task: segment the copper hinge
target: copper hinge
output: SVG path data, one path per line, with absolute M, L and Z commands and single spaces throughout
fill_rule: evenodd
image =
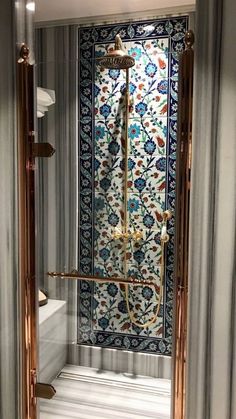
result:
M 56 392 L 55 388 L 50 384 L 42 383 L 36 383 L 35 386 L 35 397 L 40 398 L 47 399 L 51 399 L 55 396 Z
M 32 157 L 51 157 L 55 153 L 55 149 L 53 147 L 50 143 L 32 143 L 31 146 L 31 153 Z
M 32 370 L 31 373 L 31 398 L 34 399 L 34 403 L 36 403 L 36 398 L 51 399 L 53 398 L 56 393 L 56 391 L 54 387 L 50 384 L 42 383 L 37 382 L 37 375 L 35 370 Z

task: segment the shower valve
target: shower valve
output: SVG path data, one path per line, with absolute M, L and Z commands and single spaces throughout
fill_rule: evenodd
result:
M 141 241 L 139 240 L 143 239 L 143 232 L 138 230 L 136 232 L 135 230 L 132 234 L 132 238 L 136 241 Z
M 114 229 L 116 230 L 112 233 L 112 237 L 114 240 L 118 240 L 121 239 L 125 241 L 126 242 L 131 239 L 135 240 L 136 241 L 140 241 L 143 237 L 143 232 L 138 230 L 133 232 L 128 231 L 126 232 L 122 232 L 122 231 L 118 229 Z

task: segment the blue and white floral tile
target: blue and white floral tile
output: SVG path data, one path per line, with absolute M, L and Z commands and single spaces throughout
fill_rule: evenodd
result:
M 136 157 L 146 155 L 157 155 L 161 156 L 166 154 L 167 125 L 167 118 L 163 117 L 149 118 L 139 118 L 131 118 L 129 122 L 128 135 L 129 133 L 129 154 Z
M 163 334 L 162 321 L 161 322 L 162 308 L 156 321 L 146 329 L 136 326 L 132 323 L 128 312 L 126 299 L 125 286 L 112 283 L 107 283 L 105 284 L 96 284 L 94 295 L 94 310 L 93 323 L 95 331 L 105 331 L 133 334 L 135 331 L 139 335 L 149 336 L 149 335 L 153 334 L 161 338 Z M 156 313 L 156 311 L 159 301 L 160 290 L 159 275 L 158 268 L 154 274 L 153 274 L 155 286 L 139 285 L 129 285 L 127 290 L 129 299 L 129 308 L 137 322 L 142 324 L 153 319 Z M 144 277 L 148 269 L 143 267 Z M 131 269 L 132 275 L 134 271 Z
M 98 231 L 107 227 L 108 229 L 122 228 L 124 213 L 124 196 L 119 192 L 111 194 L 107 193 L 95 193 L 94 206 L 95 204 L 94 225 Z
M 124 118 L 125 104 L 125 93 L 126 85 L 124 80 L 112 79 L 109 75 L 107 79 L 102 79 L 101 84 L 96 83 L 94 89 L 94 105 L 95 119 L 103 119 L 107 120 L 115 118 Z M 115 76 L 115 70 L 109 70 L 114 72 L 114 78 Z M 130 90 L 132 86 L 130 83 Z
M 127 23 L 86 28 L 81 28 L 79 32 L 80 52 L 80 112 L 79 116 L 80 130 L 80 185 L 83 192 L 81 196 L 80 267 L 82 273 L 94 273 L 99 276 L 124 276 L 124 257 L 126 256 L 129 275 L 141 278 L 152 278 L 159 285 L 159 275 L 155 271 L 160 260 L 161 212 L 168 207 L 174 212 L 175 190 L 175 170 L 177 127 L 177 102 L 179 54 L 184 48 L 183 38 L 187 25 L 187 17 L 178 17 L 153 20 L 148 22 Z M 101 291 L 99 296 L 94 284 L 81 285 L 79 309 L 80 317 L 79 342 L 107 347 L 171 355 L 173 305 L 174 217 L 168 224 L 170 239 L 166 251 L 166 263 L 164 296 L 157 322 L 147 329 L 134 326 L 129 318 L 122 286 L 115 290 L 114 284 L 108 283 L 99 285 Z M 137 226 L 144 231 L 144 238 L 138 242 L 128 242 L 126 255 L 123 240 L 113 240 L 112 231 L 122 225 L 122 213 L 124 177 L 124 115 L 125 71 L 111 71 L 103 69 L 95 63 L 95 56 L 100 56 L 113 46 L 116 33 L 120 34 L 127 52 L 135 58 L 135 65 L 130 71 L 129 142 L 129 177 L 128 181 L 130 210 L 129 215 L 130 230 L 134 230 Z M 129 286 L 129 300 L 133 310 L 137 312 L 141 322 L 148 320 L 152 313 L 144 313 L 148 306 L 154 308 L 156 300 L 148 286 L 133 288 Z M 92 310 L 96 311 L 93 317 Z
M 124 154 L 124 150 L 122 147 L 124 146 L 125 126 L 123 119 L 119 117 L 115 119 L 106 120 L 104 119 L 95 121 L 95 137 L 94 135 L 95 141 L 95 156 L 101 158 L 107 158 L 108 154 L 121 156 Z
M 130 231 L 141 230 L 145 230 L 148 228 L 155 230 L 160 230 L 162 225 L 163 218 L 162 217 L 163 212 L 165 209 L 165 194 L 161 193 L 162 194 L 151 193 L 153 194 L 139 193 L 141 194 L 133 193 L 129 193 L 128 198 L 129 225 Z
M 132 157 L 134 156 L 128 158 L 128 192 L 145 193 L 151 194 L 158 191 L 160 193 L 165 192 L 166 184 L 166 167 L 167 161 L 165 157 L 154 156 L 152 157 Z M 123 193 L 124 183 L 124 160 L 121 156 L 115 157 L 111 155 L 106 159 L 95 159 L 96 170 L 95 173 L 95 192 L 105 193 Z
M 123 41 L 124 48 L 127 53 L 134 58 L 137 62 L 145 59 L 149 59 L 149 56 L 153 55 L 156 56 L 164 56 L 168 59 L 169 49 L 169 42 L 167 38 L 155 38 L 151 39 L 145 39 L 129 41 Z M 163 66 L 159 67 L 162 71 Z M 168 61 L 167 64 L 168 67 Z
M 124 183 L 123 157 L 110 154 L 106 159 L 102 158 L 95 158 L 94 167 L 94 185 L 95 193 L 118 193 L 122 194 Z
M 128 192 L 141 193 L 147 193 L 151 194 L 159 192 L 160 193 L 165 192 L 166 186 L 166 166 L 167 162 L 165 157 L 153 156 L 146 156 L 141 157 L 137 157 L 131 156 L 128 161 L 128 165 L 129 169 L 128 174 Z
M 94 246 L 94 260 L 95 266 L 102 266 L 104 272 L 106 276 L 124 276 L 124 261 L 125 255 L 124 246 L 121 240 L 114 240 L 113 236 L 114 228 L 107 228 L 101 229 L 103 230 L 98 230 L 98 236 Z
M 167 124 L 167 117 L 157 117 L 153 120 L 152 118 L 141 118 L 137 117 L 129 120 L 128 132 L 129 140 L 128 151 L 130 156 L 134 155 L 135 157 L 146 155 L 166 155 Z M 96 120 L 95 129 L 95 155 L 101 158 L 106 158 L 109 154 L 124 155 L 124 148 L 125 126 L 123 121 L 120 117 L 115 119 L 107 120 L 104 119 L 100 120 Z
M 152 269 L 160 263 L 161 257 L 160 234 L 160 229 L 157 230 L 147 229 L 142 231 L 143 235 L 142 239 L 138 241 L 131 240 L 128 242 L 126 256 L 126 260 L 134 269 L 138 270 L 141 266 L 145 265 Z
M 148 78 L 144 75 L 138 82 L 137 88 L 133 91 L 130 97 L 130 105 L 129 109 L 130 113 L 130 117 L 149 117 L 155 119 L 159 116 L 168 116 L 168 107 L 167 100 L 169 87 L 169 83 L 168 79 L 162 79 L 160 80 L 156 79 Z

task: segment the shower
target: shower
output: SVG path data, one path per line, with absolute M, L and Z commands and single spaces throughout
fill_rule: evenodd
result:
M 128 165 L 129 151 L 129 134 L 128 130 L 129 124 L 129 107 L 130 103 L 129 84 L 129 69 L 135 65 L 135 59 L 131 56 L 125 53 L 120 35 L 118 33 L 115 38 L 115 47 L 102 57 L 97 58 L 97 62 L 102 68 L 109 69 L 126 70 L 125 108 L 125 127 L 124 150 L 124 205 L 123 228 L 121 232 L 118 228 L 113 234 L 113 240 L 123 240 L 124 255 L 125 253 L 124 264 L 124 276 L 127 280 L 128 274 L 126 255 L 127 249 L 127 243 L 129 240 L 140 241 L 143 239 L 143 234 L 142 230 L 138 230 L 130 231 L 129 226 L 128 195 L 128 189 L 127 185 L 128 181 L 128 173 L 129 169 Z M 142 329 L 146 329 L 154 323 L 156 322 L 160 311 L 163 295 L 165 267 L 165 246 L 169 240 L 169 236 L 167 233 L 167 221 L 171 219 L 172 215 L 170 211 L 163 211 L 163 224 L 160 236 L 161 253 L 160 272 L 160 286 L 158 291 L 155 282 L 150 281 L 151 285 L 154 286 L 157 302 L 153 317 L 149 320 L 143 323 L 139 322 L 135 315 L 130 308 L 129 295 L 129 284 L 125 283 L 125 298 L 127 310 L 131 323 L 136 326 Z
M 117 34 L 115 38 L 115 47 L 105 55 L 102 57 L 97 58 L 98 63 L 103 67 L 109 69 L 127 69 L 127 70 L 135 65 L 135 60 L 132 56 L 127 55 L 123 49 L 123 47 L 120 35 Z
M 172 375 L 172 324 L 174 308 L 173 294 L 174 284 L 173 273 L 175 194 L 175 161 L 178 63 L 177 48 L 184 48 L 184 34 L 187 23 L 185 16 L 127 23 L 83 26 L 38 30 L 38 84 L 55 91 L 58 101 L 39 122 L 39 141 L 50 136 L 56 151 L 52 161 L 40 160 L 39 212 L 43 216 L 39 220 L 39 275 L 41 288 L 48 291 L 48 304 L 39 309 L 39 359 L 41 383 L 50 383 L 58 391 L 52 402 L 41 400 L 40 405 L 40 419 L 52 408 L 55 417 L 59 411 L 61 398 L 67 399 L 67 389 L 71 388 L 73 395 L 70 401 L 78 411 L 83 398 L 94 400 L 101 389 L 105 390 L 104 400 L 111 417 L 122 408 L 120 417 L 124 417 L 123 410 L 132 413 L 131 406 L 142 379 L 145 399 L 139 407 L 144 418 L 151 409 L 153 417 L 170 418 L 170 382 Z M 121 390 L 129 386 L 133 393 L 126 398 L 126 405 L 116 407 L 107 396 L 107 384 L 111 393 L 120 397 L 117 388 L 117 378 L 122 383 Z M 166 404 L 156 389 L 165 387 L 166 379 Z M 58 49 L 54 50 L 59 38 L 67 41 Z M 94 385 L 92 391 L 86 389 L 92 381 Z M 101 404 L 102 418 L 107 412 Z M 154 402 L 146 404 L 146 396 Z M 55 51 L 55 63 L 51 59 Z M 50 351 L 45 347 L 50 343 Z

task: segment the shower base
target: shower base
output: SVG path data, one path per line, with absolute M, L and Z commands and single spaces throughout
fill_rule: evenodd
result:
M 59 375 L 53 382 L 57 392 L 56 396 L 50 401 L 44 400 L 40 400 L 40 419 L 70 419 L 74 418 L 79 419 L 145 419 L 149 418 L 162 419 L 170 419 L 170 394 L 171 384 L 170 380 L 151 378 L 143 376 L 135 376 L 128 374 L 101 371 L 91 368 L 81 367 L 70 365 L 66 365 Z

